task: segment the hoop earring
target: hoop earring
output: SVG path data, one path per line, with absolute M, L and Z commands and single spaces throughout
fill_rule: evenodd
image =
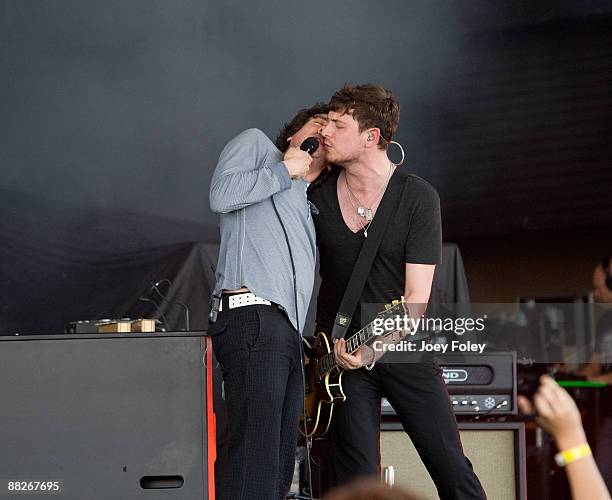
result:
M 396 145 L 400 150 L 402 156 L 401 160 L 397 163 L 392 162 L 389 158 L 390 162 L 397 167 L 401 166 L 404 162 L 405 158 L 405 152 L 403 148 L 399 142 L 391 140 L 392 141 L 387 141 L 381 134 L 379 139 L 381 139 L 389 145 L 392 144 Z
M 392 163 L 397 167 L 401 166 L 404 162 L 405 158 L 405 153 L 403 148 L 400 143 L 392 140 L 388 142 L 389 145 L 392 144 L 396 145 L 400 150 L 401 154 L 401 159 L 398 163 L 390 162 Z

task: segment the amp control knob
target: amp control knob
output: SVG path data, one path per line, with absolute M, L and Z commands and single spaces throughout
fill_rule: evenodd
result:
M 495 399 L 492 397 L 487 397 L 484 401 L 484 405 L 487 409 L 491 409 L 495 407 L 496 403 Z

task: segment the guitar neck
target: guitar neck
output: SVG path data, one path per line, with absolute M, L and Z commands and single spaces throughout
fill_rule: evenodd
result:
M 348 353 L 352 354 L 360 348 L 363 345 L 370 341 L 375 335 L 373 332 L 374 328 L 373 324 L 371 323 L 365 327 L 360 330 L 348 339 L 346 341 L 346 348 Z
M 352 354 L 358 350 L 363 345 L 370 341 L 375 335 L 373 331 L 374 327 L 373 323 L 370 323 L 346 340 L 346 348 L 348 353 Z M 328 372 L 337 367 L 337 363 L 333 351 L 319 359 L 319 368 L 318 370 L 321 377 L 325 376 Z
M 377 335 L 375 332 L 375 322 L 373 321 L 346 340 L 346 349 L 349 354 L 353 354 L 363 345 L 371 341 Z M 330 371 L 338 366 L 333 351 L 318 359 L 317 371 L 321 379 Z M 404 301 L 402 296 L 401 301 L 394 301 L 392 306 L 385 306 L 389 309 L 378 314 L 376 318 L 382 319 L 396 315 L 399 313 L 406 314 L 406 310 Z

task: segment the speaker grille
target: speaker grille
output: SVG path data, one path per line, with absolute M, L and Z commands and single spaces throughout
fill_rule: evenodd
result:
M 489 498 L 497 500 L 515 500 L 519 498 L 520 487 L 516 483 L 518 463 L 515 456 L 517 433 L 515 427 L 507 430 L 487 429 L 459 430 L 465 454 L 471 462 Z M 380 444 L 382 470 L 389 466 L 393 466 L 395 470 L 395 483 L 405 486 L 424 499 L 438 500 L 435 486 L 410 440 L 403 430 L 382 430 Z

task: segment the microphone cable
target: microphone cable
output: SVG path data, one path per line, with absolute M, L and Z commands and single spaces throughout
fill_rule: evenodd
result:
M 310 451 L 312 440 L 308 437 L 306 415 L 306 380 L 304 362 L 304 356 L 303 339 L 300 330 L 297 289 L 296 270 L 293 254 L 286 229 L 279 212 L 273 195 L 271 198 L 276 215 L 283 231 L 289 253 L 292 268 L 293 278 L 294 302 L 297 327 L 296 331 L 299 345 L 300 359 L 300 363 L 302 378 L 302 392 L 303 396 L 302 417 L 304 430 L 303 434 L 306 441 L 306 467 L 308 478 L 308 492 L 310 500 L 314 500 L 312 494 L 312 484 L 311 461 Z
M 168 279 L 165 278 L 163 279 L 151 284 L 151 289 L 155 291 L 160 298 L 165 302 L 170 303 L 168 304 L 178 305 L 183 308 L 185 312 L 184 317 L 186 331 L 189 332 L 190 330 L 190 312 L 188 306 L 182 302 L 169 300 L 158 288 L 161 283 L 166 282 L 168 283 L 169 287 L 172 286 L 172 282 Z

